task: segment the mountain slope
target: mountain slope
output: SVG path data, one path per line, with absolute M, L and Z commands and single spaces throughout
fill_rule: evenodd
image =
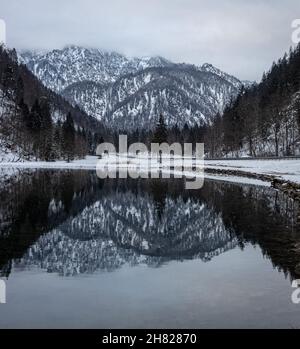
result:
M 76 147 L 86 148 L 82 143 L 86 143 L 86 133 L 88 133 L 94 135 L 105 131 L 101 123 L 90 117 L 76 106 L 74 107 L 61 96 L 45 87 L 24 65 L 18 63 L 17 55 L 15 50 L 10 50 L 0 45 L 0 147 L 1 159 L 8 160 L 10 157 L 12 160 L 40 158 L 41 159 L 50 159 L 60 158 L 65 149 L 65 144 L 62 126 L 66 120 L 68 114 L 74 123 L 74 134 L 76 146 L 71 150 L 76 153 Z M 84 130 L 85 134 L 80 132 Z M 47 157 L 45 154 L 47 149 Z
M 238 79 L 223 72 L 209 64 L 205 64 L 201 67 L 185 64 L 175 64 L 161 57 L 137 58 L 129 58 L 114 52 L 108 52 L 71 46 L 61 50 L 56 50 L 43 54 L 36 54 L 29 52 L 22 53 L 20 58 L 37 77 L 48 87 L 58 92 L 74 105 L 78 104 L 85 112 L 112 128 L 129 130 L 140 129 L 152 129 L 156 123 L 159 113 L 164 113 L 168 127 L 177 125 L 182 128 L 186 124 L 190 126 L 201 125 L 209 123 L 215 114 L 224 110 L 226 104 L 236 95 L 243 84 Z
M 60 92 L 71 84 L 84 81 L 91 81 L 99 83 L 108 83 L 116 81 L 120 76 L 135 72 L 153 66 L 166 66 L 172 63 L 160 57 L 138 58 L 130 59 L 116 52 L 108 52 L 97 49 L 90 49 L 74 46 L 68 46 L 61 50 L 55 50 L 45 53 L 36 53 L 29 51 L 22 52 L 20 59 L 46 86 L 57 92 Z
M 222 119 L 216 118 L 212 126 L 208 131 L 207 137 L 207 144 L 211 145 L 209 150 L 211 157 L 220 157 L 224 155 L 277 156 L 300 155 L 300 44 L 275 63 L 275 61 L 270 70 L 264 74 L 262 81 L 258 84 L 254 84 L 247 89 L 241 90 L 237 97 L 225 110 Z
M 186 123 L 190 126 L 202 125 L 209 121 L 217 112 L 221 112 L 237 90 L 233 85 L 218 76 L 198 70 L 191 66 L 177 66 L 161 68 L 150 68 L 131 74 L 122 77 L 112 84 L 103 85 L 87 81 L 71 85 L 62 92 L 63 96 L 70 101 L 81 106 L 88 114 L 94 116 L 108 126 L 112 123 L 117 129 L 133 129 L 140 124 L 144 129 L 150 129 L 157 121 L 159 114 L 163 113 L 167 124 L 172 126 L 176 124 L 182 128 Z

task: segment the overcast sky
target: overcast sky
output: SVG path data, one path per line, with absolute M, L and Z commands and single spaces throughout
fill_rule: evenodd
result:
M 69 44 L 73 44 L 112 50 L 131 56 L 139 56 L 160 55 L 176 62 L 186 62 L 198 65 L 208 62 L 241 79 L 260 80 L 263 71 L 269 68 L 273 60 L 278 58 L 293 45 L 291 38 L 292 33 L 291 22 L 300 16 L 299 0 L 172 0 L 29 0 L 0 0 L 0 17 L 6 21 L 8 46 L 20 49 L 44 49 L 61 48 Z

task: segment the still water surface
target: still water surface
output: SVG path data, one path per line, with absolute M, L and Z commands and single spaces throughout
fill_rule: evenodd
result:
M 300 306 L 291 302 L 291 280 L 299 278 L 300 248 L 300 206 L 284 195 L 270 188 L 206 180 L 204 188 L 198 191 L 186 191 L 183 180 L 99 180 L 92 171 L 53 171 L 45 170 L 29 171 L 23 170 L 4 179 L 3 170 L 0 191 L 0 265 L 1 277 L 7 283 L 7 304 L 0 304 L 0 328 L 217 328 L 300 328 Z

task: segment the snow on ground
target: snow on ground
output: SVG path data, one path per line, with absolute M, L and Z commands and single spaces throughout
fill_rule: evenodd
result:
M 50 169 L 54 168 L 61 169 L 95 169 L 102 166 L 112 168 L 116 167 L 121 168 L 137 168 L 144 170 L 148 169 L 149 167 L 154 170 L 156 169 L 169 168 L 166 158 L 163 157 L 161 165 L 155 158 L 150 164 L 148 157 L 142 156 L 135 157 L 131 155 L 120 155 L 111 154 L 100 159 L 96 156 L 88 156 L 84 159 L 71 161 L 72 162 L 60 161 L 49 162 L 43 161 L 26 161 L 22 162 L 0 161 L 0 167 L 8 167 L 31 168 L 46 168 Z M 182 165 L 182 158 L 175 157 L 173 164 L 171 161 L 172 166 L 178 166 Z M 185 158 L 184 160 L 186 166 L 191 166 L 193 162 L 191 158 Z M 203 162 L 202 162 L 197 163 L 202 166 Z
M 19 155 L 16 153 L 1 151 L 1 148 L 0 151 L 0 165 L 3 161 L 3 163 L 6 163 L 19 162 L 24 160 L 21 160 Z
M 73 162 L 59 161 L 50 162 L 42 161 L 34 161 L 14 162 L 4 161 L 0 162 L 0 168 L 9 168 L 13 167 L 20 168 L 33 168 L 56 169 L 95 169 L 97 164 L 98 158 L 95 156 L 88 156 L 84 159 L 78 160 L 71 161 Z
M 171 173 L 184 175 L 191 178 L 203 176 L 203 171 L 196 172 L 186 169 L 183 173 L 180 168 L 183 159 L 176 157 L 171 164 L 175 169 L 169 169 L 169 162 L 162 158 L 162 165 L 156 160 L 152 161 L 149 166 L 149 158 L 144 154 L 135 157 L 131 155 L 123 154 L 121 155 L 110 155 L 100 159 L 96 156 L 88 156 L 84 159 L 80 160 L 75 160 L 69 163 L 65 161 L 45 162 L 41 161 L 37 162 L 33 161 L 16 162 L 4 161 L 0 162 L 0 168 L 33 168 L 56 169 L 81 169 L 94 170 L 103 168 L 112 170 L 115 169 L 130 169 L 139 172 L 148 172 L 149 168 L 152 172 L 161 171 L 166 174 Z M 205 161 L 204 167 L 214 169 L 235 170 L 252 173 L 272 175 L 294 182 L 300 183 L 300 160 L 252 160 L 247 159 L 239 160 L 225 160 L 211 160 Z M 243 177 L 224 175 L 217 175 L 205 174 L 205 178 L 226 181 L 262 185 L 270 185 L 267 183 L 259 180 Z M 193 162 L 192 158 L 185 158 L 184 161 L 185 166 L 192 166 Z M 203 170 L 203 162 L 198 160 L 197 167 Z
M 255 160 L 251 159 L 235 160 L 225 160 L 209 160 L 205 161 L 205 166 L 206 168 L 226 170 L 234 170 L 257 174 L 272 175 L 282 179 L 296 183 L 300 183 L 300 160 L 296 159 L 276 160 Z
M 20 158 L 21 158 L 19 154 L 18 156 L 18 150 L 14 151 L 16 152 L 12 152 L 12 151 L 7 149 L 7 145 L 9 144 L 4 144 L 3 139 L 2 141 L 0 136 L 0 163 L 3 162 L 17 162 L 21 161 Z M 1 116 L 1 111 L 0 114 Z
M 270 182 L 266 182 L 261 180 L 244 177 L 233 176 L 229 175 L 218 175 L 220 174 L 213 175 L 205 173 L 205 179 L 211 180 L 215 180 L 228 182 L 244 184 L 261 186 L 268 187 L 272 186 Z

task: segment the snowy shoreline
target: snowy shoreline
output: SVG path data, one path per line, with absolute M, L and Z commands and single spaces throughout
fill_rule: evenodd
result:
M 300 185 L 300 160 L 296 159 L 290 160 L 234 160 L 227 160 L 209 160 L 204 162 L 205 178 L 210 179 L 250 184 L 263 185 L 271 185 L 272 179 L 276 179 L 293 183 Z M 26 169 L 30 168 L 53 169 L 88 170 L 95 170 L 102 167 L 123 169 L 139 167 L 142 171 L 148 168 L 148 159 L 144 157 L 135 158 L 131 156 L 122 156 L 111 156 L 101 160 L 96 156 L 88 156 L 84 159 L 80 160 L 75 160 L 69 163 L 64 161 L 48 162 L 43 161 L 7 162 L 0 162 L 0 168 L 21 168 Z M 174 171 L 164 168 L 163 164 L 151 164 L 151 171 L 161 171 L 165 173 L 169 172 L 183 175 L 188 177 L 203 176 L 202 172 L 198 173 L 187 171 Z M 175 167 L 177 162 L 181 159 L 175 159 Z M 193 164 L 191 159 L 186 162 Z M 203 162 L 198 165 L 203 168 Z

